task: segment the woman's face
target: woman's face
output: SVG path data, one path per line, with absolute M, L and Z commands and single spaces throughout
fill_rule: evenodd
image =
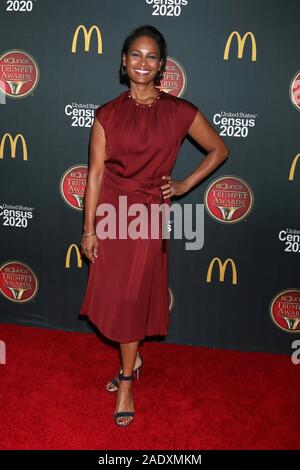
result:
M 123 66 L 127 66 L 127 73 L 130 80 L 135 83 L 140 84 L 148 84 L 153 81 L 157 73 L 161 66 L 159 48 L 157 42 L 153 39 L 147 36 L 142 36 L 135 39 L 130 46 L 127 56 L 123 54 Z

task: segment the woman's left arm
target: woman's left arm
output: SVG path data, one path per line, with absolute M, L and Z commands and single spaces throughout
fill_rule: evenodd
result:
M 198 110 L 196 115 L 187 133 L 204 149 L 209 152 L 208 153 L 196 169 L 182 181 L 174 181 L 171 176 L 164 176 L 163 178 L 168 180 L 167 184 L 161 187 L 163 190 L 164 199 L 174 195 L 181 195 L 187 192 L 210 174 L 224 161 L 228 158 L 229 150 L 226 144 L 203 114 Z

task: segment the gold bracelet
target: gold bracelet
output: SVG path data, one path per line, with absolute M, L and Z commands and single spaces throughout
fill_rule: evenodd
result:
M 90 236 L 93 236 L 97 234 L 95 233 L 89 232 L 91 233 L 83 234 L 82 237 L 83 238 Z

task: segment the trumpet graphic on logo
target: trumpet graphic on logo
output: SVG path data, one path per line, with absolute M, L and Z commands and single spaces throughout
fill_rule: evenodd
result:
M 175 96 L 180 97 L 184 94 L 187 86 L 187 76 L 184 68 L 177 59 L 169 56 L 168 55 L 165 70 L 159 88 L 165 92 Z
M 0 90 L 6 95 L 12 98 L 22 98 L 28 96 L 37 86 L 39 78 L 39 69 L 36 60 L 28 52 L 17 49 L 7 51 L 0 56 Z
M 272 320 L 277 327 L 284 331 L 291 333 L 300 333 L 300 289 L 294 288 L 290 288 L 276 294 L 273 298 L 270 304 L 270 315 Z
M 242 178 L 231 175 L 227 175 L 225 176 L 219 177 L 211 182 L 205 191 L 204 200 L 206 210 L 211 217 L 216 220 L 223 223 L 235 223 L 239 222 L 247 217 L 251 211 L 253 207 L 254 196 L 249 184 L 245 182 Z
M 65 202 L 71 207 L 76 210 L 83 211 L 83 203 L 87 177 L 87 165 L 81 164 L 83 165 L 76 165 L 66 170 L 61 179 L 60 184 L 60 192 Z
M 300 92 L 299 94 L 300 86 L 300 71 L 298 70 L 292 79 L 290 84 L 289 91 L 290 98 L 292 103 L 297 110 L 298 111 L 300 111 Z
M 36 296 L 38 289 L 38 279 L 31 267 L 21 261 L 14 260 L 3 263 L 0 267 L 0 292 L 9 300 L 19 303 L 23 303 L 31 301 Z

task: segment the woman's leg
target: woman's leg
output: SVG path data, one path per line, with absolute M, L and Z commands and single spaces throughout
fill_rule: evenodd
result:
M 119 372 L 113 379 L 108 381 L 106 385 L 106 390 L 110 391 L 108 392 L 113 392 L 117 390 L 118 389 L 118 385 L 115 384 L 115 382 L 119 383 Z M 141 366 L 142 360 L 139 352 L 137 349 L 137 353 L 134 365 L 134 371 Z M 139 342 L 139 346 L 140 348 L 143 344 L 144 339 Z M 122 371 L 122 357 L 121 360 L 121 364 L 120 368 Z
M 137 342 L 127 343 L 120 343 L 121 357 L 122 363 L 123 375 L 131 375 L 132 373 L 136 358 L 137 352 L 139 345 L 139 341 L 135 341 Z
M 127 381 L 121 380 L 119 383 L 115 412 L 128 411 L 134 411 L 134 403 L 132 391 L 132 381 Z M 123 375 L 127 376 L 132 375 L 139 343 L 139 341 L 129 343 L 120 343 L 121 358 L 122 362 Z M 117 419 L 120 423 L 125 424 L 133 418 L 131 417 L 121 417 Z

